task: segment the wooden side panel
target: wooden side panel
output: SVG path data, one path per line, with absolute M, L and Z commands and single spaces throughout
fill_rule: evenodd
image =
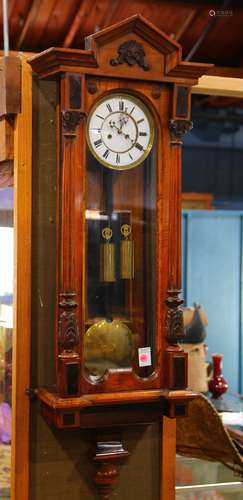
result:
M 31 69 L 23 56 L 22 61 L 22 111 L 16 118 L 14 134 L 14 175 L 15 197 L 14 202 L 15 266 L 14 299 L 13 374 L 13 434 L 12 457 L 12 475 L 11 496 L 12 500 L 28 500 L 29 448 L 29 399 L 25 392 L 29 385 L 30 351 L 30 306 L 31 292 L 30 288 L 31 272 L 31 204 L 32 200 L 31 193 L 32 172 L 31 168 L 32 162 L 32 80 Z
M 31 371 L 31 384 L 35 387 L 41 384 L 45 386 L 55 384 L 55 371 L 54 336 L 55 322 L 51 313 L 56 295 L 55 277 L 56 265 L 55 253 L 56 249 L 56 205 L 55 201 L 56 187 L 56 152 L 55 148 L 56 138 L 56 83 L 39 81 L 34 78 L 33 83 L 33 176 L 32 231 L 32 328 Z M 44 326 L 47 330 L 48 344 L 44 335 L 40 335 L 39 332 Z M 40 362 L 38 358 L 38 352 L 45 352 L 45 358 Z M 48 317 L 48 325 L 46 322 Z

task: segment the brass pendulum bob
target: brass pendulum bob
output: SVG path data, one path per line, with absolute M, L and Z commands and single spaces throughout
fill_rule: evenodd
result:
M 124 237 L 120 244 L 120 277 L 123 279 L 134 279 L 134 245 L 132 240 L 128 239 L 131 234 L 131 226 L 127 224 L 123 224 L 121 227 L 121 233 Z
M 112 282 L 116 281 L 115 270 L 115 244 L 110 242 L 111 238 L 112 238 L 113 232 L 109 227 L 105 227 L 102 231 L 102 236 L 106 242 L 101 243 L 100 254 L 100 281 L 107 282 Z

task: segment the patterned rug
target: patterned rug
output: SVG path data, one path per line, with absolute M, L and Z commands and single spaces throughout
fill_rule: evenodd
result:
M 0 444 L 0 499 L 3 500 L 8 500 L 10 497 L 10 482 L 11 460 L 11 446 L 6 444 Z

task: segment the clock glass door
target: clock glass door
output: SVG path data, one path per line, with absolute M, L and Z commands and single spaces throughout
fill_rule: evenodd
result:
M 107 102 L 102 101 L 102 107 L 96 109 L 106 122 L 103 134 L 99 131 L 95 140 L 93 130 L 96 124 L 96 118 L 92 117 L 88 120 L 87 131 L 92 127 L 87 149 L 86 224 L 86 295 L 84 347 L 84 360 L 86 376 L 93 381 L 101 378 L 109 370 L 134 370 L 140 377 L 148 377 L 154 369 L 156 286 L 155 266 L 156 254 L 156 138 L 153 133 L 150 114 L 142 109 L 145 124 L 143 132 L 151 136 L 142 135 L 143 143 L 143 151 L 141 156 L 137 155 L 136 163 L 127 159 L 128 155 L 121 152 L 127 146 L 132 157 L 135 150 L 131 140 L 138 141 L 133 120 L 128 126 L 129 119 L 121 110 L 120 95 L 118 100 L 109 101 L 112 111 L 106 107 Z M 102 141 L 102 145 L 96 150 L 107 149 L 103 143 L 110 134 L 113 141 L 109 155 L 102 161 L 103 155 L 93 151 L 95 141 Z M 139 101 L 126 99 L 124 107 L 129 109 Z M 119 166 L 115 163 L 117 154 L 124 155 Z M 136 121 L 139 121 L 140 109 L 133 111 Z M 144 153 L 149 143 L 149 150 Z M 121 137 L 121 130 L 125 137 Z

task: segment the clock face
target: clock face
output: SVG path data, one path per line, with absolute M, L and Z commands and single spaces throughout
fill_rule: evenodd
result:
M 109 168 L 120 170 L 124 170 L 132 168 L 144 161 L 152 148 L 154 136 L 154 126 L 152 117 L 148 109 L 141 100 L 127 94 L 111 94 L 97 102 L 90 112 L 87 125 L 87 139 L 89 147 L 92 153 L 100 163 Z

